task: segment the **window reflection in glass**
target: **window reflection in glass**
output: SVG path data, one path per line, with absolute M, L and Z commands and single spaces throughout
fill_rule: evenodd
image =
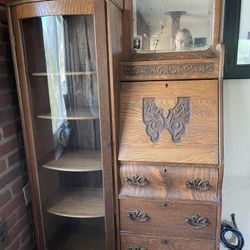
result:
M 154 0 L 156 1 L 148 0 L 133 0 L 133 48 L 136 53 L 159 53 L 171 51 L 205 50 L 210 46 L 211 39 L 213 0 Z

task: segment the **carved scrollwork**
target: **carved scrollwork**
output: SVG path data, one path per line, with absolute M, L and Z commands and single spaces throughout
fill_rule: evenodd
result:
M 168 111 L 167 115 L 164 110 L 156 105 L 154 97 L 148 97 L 143 99 L 143 120 L 146 126 L 146 131 L 150 138 L 153 143 L 156 143 L 159 139 L 161 132 L 165 129 L 169 130 L 172 136 L 172 140 L 177 143 L 182 141 L 187 131 L 187 125 L 191 118 L 191 97 L 178 97 L 178 101 L 176 106 Z
M 128 215 L 127 213 L 129 219 L 136 222 L 141 223 L 146 222 L 148 221 L 150 217 L 146 214 L 148 213 L 142 212 L 139 210 L 134 210 L 132 211 L 128 211 Z
M 185 222 L 192 226 L 192 227 L 199 228 L 204 228 L 208 226 L 208 219 L 204 217 L 202 217 L 196 214 L 197 215 L 188 216 L 185 218 Z
M 135 175 L 137 176 L 133 176 L 131 177 L 127 176 L 125 180 L 128 184 L 132 186 L 136 186 L 141 187 L 146 185 L 147 183 L 148 185 L 148 179 L 147 181 L 146 177 L 140 176 Z
M 124 71 L 125 75 L 129 76 L 148 75 L 172 75 L 190 73 L 205 73 L 214 71 L 214 64 L 212 63 L 202 64 L 204 63 L 198 63 L 196 64 L 174 64 L 154 65 L 125 65 L 124 67 Z
M 186 183 L 186 187 L 192 189 L 199 191 L 208 191 L 209 189 L 209 181 L 205 180 L 201 180 L 200 178 L 197 178 L 195 179 L 191 181 L 192 180 L 187 180 Z

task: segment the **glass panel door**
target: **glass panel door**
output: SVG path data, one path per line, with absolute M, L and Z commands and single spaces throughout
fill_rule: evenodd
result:
M 36 155 L 42 207 L 46 240 L 48 250 L 78 250 L 83 249 L 100 250 L 105 249 L 105 233 L 104 224 L 105 214 L 103 194 L 102 157 L 100 142 L 99 106 L 94 25 L 94 15 L 76 15 L 74 16 L 46 16 L 21 20 L 23 35 L 23 41 L 25 53 L 28 83 L 34 134 Z

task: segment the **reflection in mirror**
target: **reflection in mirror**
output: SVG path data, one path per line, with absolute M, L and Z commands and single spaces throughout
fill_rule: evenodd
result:
M 250 26 L 249 19 L 250 1 L 248 0 L 241 0 L 241 4 L 240 23 L 240 27 L 238 45 L 238 49 L 237 64 L 250 64 Z
M 213 11 L 213 4 L 214 0 L 153 0 L 133 0 L 133 50 L 137 53 L 161 53 L 173 51 L 205 50 L 209 47 L 211 42 Z

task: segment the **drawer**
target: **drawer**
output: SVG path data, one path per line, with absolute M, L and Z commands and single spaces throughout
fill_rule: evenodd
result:
M 152 165 L 125 164 L 120 166 L 120 177 L 121 181 L 120 196 L 155 198 L 169 200 L 194 200 L 205 201 L 218 202 L 220 196 L 217 194 L 218 180 L 218 168 L 206 167 L 192 167 L 188 165 L 183 166 L 169 165 L 168 166 L 164 165 L 160 166 Z
M 218 120 L 218 82 L 215 80 L 197 80 L 195 81 L 182 81 L 160 82 L 138 82 L 122 83 L 121 89 L 120 108 L 120 138 L 119 161 L 132 161 L 182 163 L 209 164 L 218 164 L 218 131 L 219 127 Z
M 167 235 L 170 237 L 174 237 L 195 238 L 200 239 L 215 240 L 216 225 L 217 205 L 183 203 L 165 202 L 142 200 L 130 198 L 131 199 L 120 199 L 120 226 L 121 232 L 140 234 Z
M 164 166 L 154 166 L 136 165 L 133 164 L 129 165 L 120 165 L 120 178 L 121 184 L 120 195 L 123 196 L 139 197 L 156 198 L 163 198 L 167 197 L 167 189 L 166 184 L 167 168 Z
M 191 239 L 175 238 L 166 237 L 148 236 L 149 237 L 142 235 L 131 235 L 121 234 L 121 250 L 214 250 L 215 246 L 214 242 L 208 241 L 204 241 Z

